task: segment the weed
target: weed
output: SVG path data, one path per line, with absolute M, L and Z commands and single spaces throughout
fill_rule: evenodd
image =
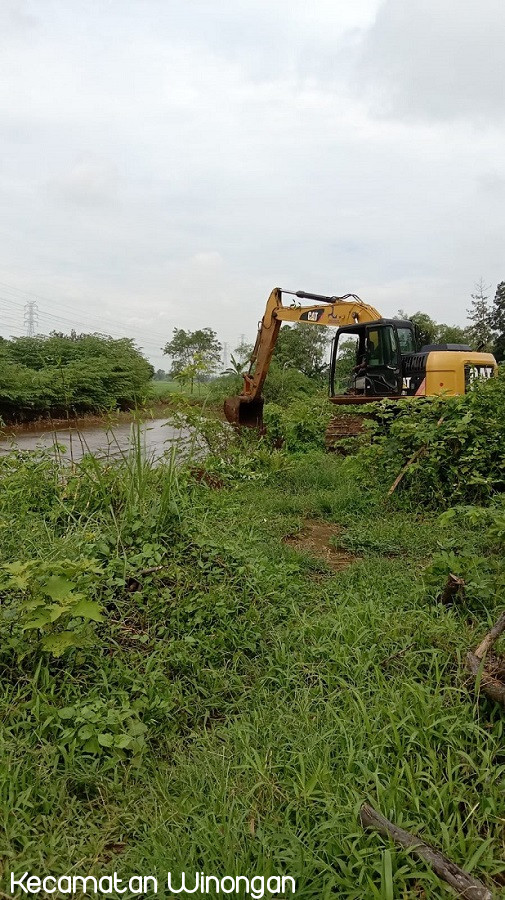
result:
M 141 448 L 113 465 L 88 459 L 66 471 L 48 456 L 26 457 L 15 454 L 0 460 L 2 609 L 15 611 L 15 622 L 2 620 L 0 653 L 2 733 L 0 767 L 1 850 L 8 871 L 67 872 L 73 867 L 101 873 L 113 846 L 121 851 L 113 863 L 120 876 L 142 870 L 158 874 L 185 871 L 271 873 L 283 871 L 295 877 L 299 898 L 440 897 L 440 881 L 421 864 L 357 826 L 358 805 L 368 797 L 384 814 L 436 844 L 452 859 L 490 879 L 503 877 L 500 830 L 503 817 L 503 721 L 494 711 L 482 717 L 460 674 L 460 659 L 475 642 L 476 621 L 433 603 L 419 574 L 433 555 L 472 548 L 485 560 L 501 540 L 500 508 L 485 526 L 457 513 L 440 523 L 437 512 L 385 501 L 384 480 L 363 470 L 363 459 L 338 459 L 313 448 L 303 453 L 302 430 L 295 430 L 296 454 L 239 444 L 228 428 L 212 423 L 192 458 L 166 459 L 156 466 L 142 458 Z M 22 630 L 32 598 L 45 610 L 82 600 L 98 604 L 103 620 L 84 626 L 72 606 L 40 631 L 91 629 L 94 645 L 72 646 L 55 659 L 37 638 L 29 654 L 20 652 L 32 629 Z M 283 543 L 310 518 L 328 523 L 339 544 L 359 553 L 352 565 L 315 580 L 320 564 Z M 219 471 L 220 490 L 212 489 L 200 473 Z M 83 558 L 96 561 L 96 571 L 82 565 Z

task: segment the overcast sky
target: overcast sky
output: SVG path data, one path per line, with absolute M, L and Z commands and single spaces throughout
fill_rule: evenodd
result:
M 422 308 L 439 320 L 462 324 L 474 283 L 482 276 L 492 287 L 505 278 L 505 2 L 499 0 L 248 0 L 0 0 L 0 334 L 22 333 L 24 292 L 38 296 L 40 331 L 75 323 L 118 334 L 135 334 L 154 363 L 164 365 L 159 349 L 176 327 L 213 327 L 232 350 L 242 333 L 251 342 L 272 286 L 328 293 L 356 292 L 386 315 Z

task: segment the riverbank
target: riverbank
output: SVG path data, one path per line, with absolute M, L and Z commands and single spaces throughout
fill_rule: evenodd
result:
M 22 423 L 0 423 L 0 438 L 7 438 L 11 435 L 19 435 L 57 431 L 71 428 L 76 430 L 92 428 L 104 428 L 127 424 L 139 420 L 159 419 L 180 408 L 180 395 L 175 394 L 167 399 L 154 399 L 137 408 L 126 410 L 116 410 L 78 415 L 58 416 L 44 415 Z M 205 397 L 184 397 L 183 402 L 191 406 L 204 408 L 207 414 L 220 418 L 224 418 L 221 401 L 211 402 Z
M 238 443 L 225 432 L 217 453 L 206 460 L 206 478 L 191 465 L 175 468 L 170 460 L 155 467 L 138 455 L 105 468 L 82 463 L 67 473 L 52 460 L 1 459 L 0 526 L 4 623 L 0 654 L 2 732 L 0 786 L 6 812 L 2 849 L 6 872 L 103 874 L 113 867 L 121 879 L 140 871 L 166 880 L 166 871 L 291 875 L 303 900 L 333 895 L 354 899 L 393 896 L 440 897 L 440 882 L 430 870 L 360 828 L 356 811 L 364 799 L 443 849 L 450 858 L 485 878 L 501 878 L 502 724 L 499 715 L 481 719 L 458 662 L 483 631 L 478 617 L 436 604 L 422 574 L 442 543 L 481 553 L 487 537 L 455 517 L 443 528 L 435 512 L 418 512 L 385 499 L 387 488 L 372 470 L 365 481 L 362 461 L 312 451 L 291 454 Z

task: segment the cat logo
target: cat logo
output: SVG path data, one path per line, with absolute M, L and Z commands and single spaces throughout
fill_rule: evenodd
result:
M 323 314 L 323 310 L 318 309 L 314 310 L 309 310 L 301 316 L 301 320 L 312 322 L 318 322 Z

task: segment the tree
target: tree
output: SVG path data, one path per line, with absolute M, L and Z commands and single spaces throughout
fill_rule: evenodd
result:
M 492 308 L 491 319 L 493 327 L 497 333 L 494 342 L 494 352 L 498 361 L 505 361 L 505 282 L 501 281 L 497 286 Z
M 326 351 L 329 338 L 328 328 L 298 323 L 293 326 L 283 326 L 280 331 L 274 353 L 274 358 L 281 367 L 293 367 L 310 378 L 322 374 L 326 367 Z
M 190 386 L 190 393 L 193 393 L 195 379 L 196 380 L 202 379 L 203 376 L 210 374 L 209 363 L 200 352 L 196 352 L 191 362 L 189 362 L 175 373 L 174 377 L 176 381 L 183 385 L 189 382 Z
M 4 342 L 0 349 L 0 413 L 10 419 L 27 417 L 45 411 L 80 411 L 131 407 L 145 396 L 154 370 L 130 338 L 116 339 L 104 336 L 73 333 L 67 336 L 54 334 L 48 337 L 23 337 Z
M 186 369 L 194 373 L 190 375 L 188 381 L 213 373 L 218 368 L 221 360 L 221 345 L 215 332 L 209 327 L 191 332 L 183 329 L 174 328 L 172 340 L 166 343 L 163 353 L 172 357 L 171 375 L 175 376 Z
M 247 363 L 238 358 L 231 354 L 230 365 L 224 370 L 222 374 L 227 375 L 235 375 L 240 376 L 244 371 L 246 367 Z
M 428 314 L 418 311 L 410 315 L 399 309 L 398 318 L 413 322 L 417 327 L 421 345 L 428 344 L 436 342 L 437 324 Z
M 443 343 L 452 344 L 468 344 L 470 339 L 469 336 L 469 329 L 463 327 L 444 324 L 438 324 L 436 330 L 436 343 L 445 344 Z
M 463 327 L 450 325 L 435 322 L 428 314 L 418 311 L 410 315 L 401 310 L 398 313 L 398 318 L 408 320 L 414 323 L 417 327 L 421 345 L 441 343 L 468 343 L 469 339 L 468 330 Z
M 252 354 L 253 350 L 253 345 L 246 342 L 242 339 L 239 345 L 235 348 L 234 353 L 235 359 L 241 364 L 244 370 L 249 364 L 250 358 Z
M 492 311 L 488 299 L 488 295 L 484 293 L 490 288 L 490 285 L 485 285 L 482 278 L 476 283 L 474 289 L 475 293 L 470 294 L 473 302 L 467 312 L 468 318 L 473 324 L 469 327 L 468 332 L 469 341 L 473 348 L 477 350 L 488 350 L 492 347 L 493 337 Z

